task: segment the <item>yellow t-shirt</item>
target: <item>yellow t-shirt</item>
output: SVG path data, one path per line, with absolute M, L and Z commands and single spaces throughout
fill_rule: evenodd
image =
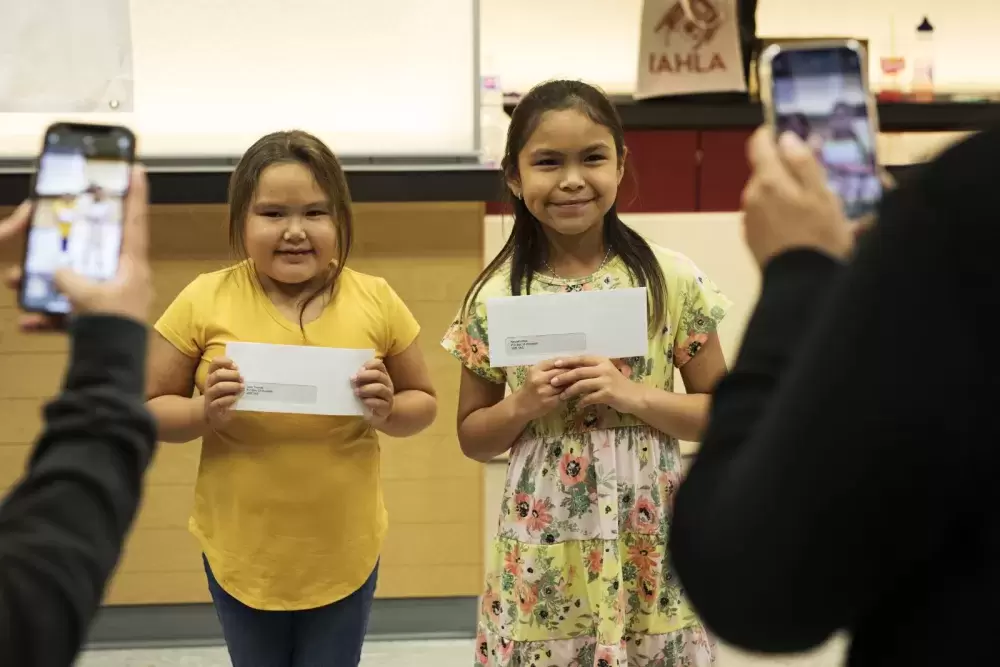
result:
M 344 598 L 361 587 L 375 568 L 388 523 L 380 482 L 378 434 L 362 418 L 237 412 L 223 430 L 204 435 L 190 528 L 200 542 L 217 580 L 228 593 L 252 608 L 267 610 L 298 610 L 320 607 Z M 393 356 L 405 350 L 417 337 L 420 327 L 404 303 L 384 279 L 344 269 L 334 298 L 317 319 L 305 325 L 305 337 L 298 324 L 283 316 L 254 282 L 244 264 L 200 276 L 183 289 L 154 327 L 184 355 L 200 358 L 195 383 L 202 392 L 211 359 L 223 354 L 228 341 L 375 349 L 380 356 Z

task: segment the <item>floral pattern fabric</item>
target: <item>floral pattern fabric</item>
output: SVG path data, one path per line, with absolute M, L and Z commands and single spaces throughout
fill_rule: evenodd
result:
M 693 612 L 667 558 L 666 542 L 673 498 L 681 479 L 682 463 L 678 441 L 630 416 L 601 405 L 579 410 L 573 400 L 530 424 L 512 447 L 497 534 L 487 555 L 485 588 L 481 599 L 475 664 L 496 667 L 705 667 L 714 663 L 714 645 Z M 623 360 L 622 372 L 633 381 L 672 392 L 674 371 L 696 355 L 725 315 L 730 302 L 690 260 L 679 254 L 653 245 L 667 282 L 667 319 L 661 331 L 650 340 L 647 356 Z M 526 381 L 527 367 L 490 368 L 486 299 L 510 294 L 508 266 L 489 279 L 467 313 L 459 313 L 441 344 L 473 372 L 491 382 L 508 384 L 515 391 Z M 615 257 L 594 275 L 573 281 L 538 274 L 533 278 L 531 293 L 608 289 L 634 286 L 625 265 Z

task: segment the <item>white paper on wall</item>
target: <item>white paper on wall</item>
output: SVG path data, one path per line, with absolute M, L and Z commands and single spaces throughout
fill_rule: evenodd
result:
M 0 0 L 0 112 L 58 113 L 127 112 L 133 108 L 132 79 L 132 47 L 129 0 Z

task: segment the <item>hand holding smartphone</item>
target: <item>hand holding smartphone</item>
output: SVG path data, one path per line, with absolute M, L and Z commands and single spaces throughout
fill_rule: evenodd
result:
M 772 127 L 775 137 L 789 131 L 794 132 L 809 146 L 826 171 L 828 186 L 839 196 L 845 216 L 851 220 L 859 220 L 874 213 L 883 194 L 882 175 L 876 152 L 878 125 L 877 107 L 869 89 L 864 46 L 854 40 L 770 45 L 762 54 L 758 65 L 761 95 L 766 123 Z
M 100 282 L 111 280 L 118 272 L 123 238 L 126 198 L 129 193 L 132 169 L 135 157 L 135 137 L 126 127 L 70 123 L 55 123 L 46 130 L 32 185 L 33 204 L 25 242 L 19 291 L 19 303 L 23 311 L 50 316 L 65 316 L 71 312 L 70 300 L 56 288 L 55 275 L 60 269 L 67 269 L 89 280 Z
M 0 222 L 0 244 L 10 242 L 25 233 L 22 263 L 5 274 L 5 285 L 17 291 L 23 311 L 19 324 L 23 330 L 46 330 L 63 328 L 68 314 L 100 314 L 124 317 L 142 322 L 146 320 L 153 295 L 148 257 L 148 185 L 144 169 L 134 164 L 135 144 L 132 134 L 126 128 L 75 124 L 57 124 L 48 129 L 33 186 L 34 196 L 22 204 L 11 216 Z M 60 219 L 53 204 L 60 200 L 76 205 L 81 198 L 79 217 L 65 216 L 71 225 L 67 236 L 55 227 Z M 45 282 L 46 291 L 32 292 L 30 278 Z

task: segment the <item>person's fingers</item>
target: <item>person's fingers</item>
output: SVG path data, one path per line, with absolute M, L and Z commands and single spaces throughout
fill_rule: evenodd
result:
M 566 368 L 553 368 L 549 370 L 541 373 L 537 377 L 537 383 L 543 385 L 549 385 L 554 378 L 561 376 L 570 371 Z
M 4 283 L 8 288 L 17 289 L 21 282 L 23 274 L 22 270 L 20 266 L 14 266 L 7 270 L 4 275 Z
M 363 365 L 363 369 L 372 370 L 379 370 L 385 372 L 387 372 L 382 359 L 378 358 L 375 358 L 368 361 Z
M 393 394 L 391 389 L 385 385 L 380 383 L 374 383 L 358 387 L 357 391 L 357 395 L 363 398 L 379 398 L 387 401 L 392 398 Z
M 217 356 L 211 362 L 208 371 L 210 374 L 217 370 L 225 368 L 235 370 L 237 370 L 235 365 L 232 360 L 224 356 Z
M 374 383 L 389 384 L 390 381 L 387 373 L 383 371 L 372 369 L 374 370 L 364 370 L 356 374 L 353 379 L 355 386 L 361 386 Z
M 601 363 L 603 360 L 602 358 L 588 355 L 580 355 L 578 356 L 568 357 L 557 359 L 554 364 L 556 368 L 561 368 L 561 369 L 585 366 L 595 366 Z
M 219 369 L 209 374 L 206 383 L 210 388 L 220 383 L 234 382 L 237 383 L 241 383 L 241 378 L 238 371 L 230 369 Z
M 587 394 L 597 391 L 603 387 L 601 378 L 588 378 L 576 382 L 565 389 L 561 394 L 562 400 L 567 400 L 580 395 Z
M 213 401 L 225 396 L 238 395 L 243 391 L 243 384 L 238 381 L 228 380 L 227 381 L 217 382 L 207 389 L 206 393 L 211 396 Z
M 549 360 L 543 361 L 535 365 L 536 369 L 541 372 L 547 372 L 555 368 L 557 361 L 553 359 Z
M 876 220 L 876 215 L 872 213 L 864 216 L 855 221 L 852 226 L 852 230 L 855 240 L 857 240 L 872 228 Z
M 31 200 L 26 200 L 19 205 L 11 215 L 0 223 L 0 243 L 4 243 L 21 234 L 27 227 L 31 216 L 32 204 Z
M 149 199 L 148 188 L 148 181 L 145 170 L 141 165 L 135 164 L 131 170 L 129 191 L 124 203 L 124 214 L 125 218 L 123 227 L 122 254 L 138 262 L 146 262 L 148 257 L 148 243 L 149 239 L 148 218 Z
M 35 331 L 58 330 L 62 328 L 64 318 L 57 316 L 49 316 L 39 313 L 29 313 L 21 316 L 19 320 L 19 328 L 24 331 Z
M 896 189 L 897 183 L 895 179 L 889 171 L 883 167 L 879 167 L 878 170 L 879 179 L 884 189 L 889 190 Z
M 777 149 L 776 138 L 772 128 L 766 125 L 762 125 L 752 134 L 746 144 L 746 156 L 752 171 L 781 161 Z
M 54 282 L 57 289 L 65 295 L 73 304 L 84 303 L 88 302 L 88 296 L 95 287 L 94 283 L 69 269 L 64 268 L 58 270 L 54 276 Z
M 232 407 L 241 396 L 238 394 L 229 394 L 213 399 L 210 404 L 212 408 L 219 411 L 225 411 Z
M 550 384 L 544 384 L 537 388 L 536 391 L 539 396 L 543 398 L 548 398 L 556 396 L 562 393 L 564 387 L 560 386 L 554 386 Z
M 781 156 L 787 165 L 788 170 L 794 178 L 806 188 L 810 190 L 827 187 L 827 180 L 826 171 L 806 144 L 794 132 L 786 132 L 779 138 L 779 147 Z
M 367 409 L 373 414 L 379 414 L 389 407 L 389 403 L 387 401 L 380 398 L 366 398 L 361 401 Z
M 581 366 L 568 371 L 551 379 L 550 384 L 558 386 L 568 386 L 587 378 L 598 377 L 601 373 L 601 369 L 595 366 Z

